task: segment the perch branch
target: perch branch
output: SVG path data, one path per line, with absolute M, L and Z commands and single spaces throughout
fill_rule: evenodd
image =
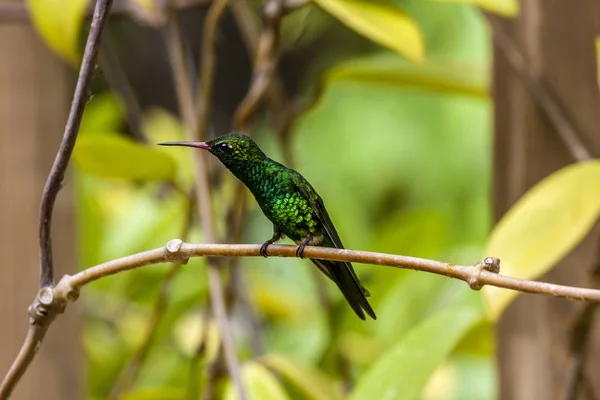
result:
M 568 286 L 516 278 L 498 274 L 500 260 L 489 257 L 474 266 L 455 265 L 438 261 L 391 254 L 320 247 L 306 246 L 304 254 L 306 258 L 377 265 L 427 272 L 462 280 L 469 284 L 472 289 L 478 290 L 485 285 L 489 285 L 514 290 L 525 293 L 540 294 L 573 300 L 593 302 L 600 302 L 600 290 Z M 175 238 L 162 247 L 113 260 L 90 268 L 71 276 L 65 276 L 56 286 L 54 293 L 55 299 L 69 299 L 68 294 L 102 277 L 152 264 L 167 262 L 185 263 L 190 257 L 259 257 L 260 244 L 189 244 Z M 296 246 L 272 244 L 269 248 L 269 256 L 290 258 L 295 256 Z
M 45 185 L 40 206 L 39 223 L 40 271 L 40 290 L 29 309 L 30 319 L 30 326 L 26 338 L 18 355 L 4 379 L 0 385 L 0 399 L 8 398 L 32 361 L 44 338 L 49 326 L 58 313 L 62 312 L 66 303 L 66 299 L 55 299 L 53 295 L 54 273 L 52 259 L 52 252 L 50 232 L 52 215 L 54 204 L 62 183 L 77 136 L 88 94 L 90 83 L 95 67 L 95 61 L 101 37 L 113 0 L 98 0 L 96 4 L 72 103 L 61 144 Z

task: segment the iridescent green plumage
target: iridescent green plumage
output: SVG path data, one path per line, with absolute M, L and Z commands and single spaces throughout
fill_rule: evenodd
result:
M 328 247 L 343 248 L 343 245 L 319 195 L 305 178 L 297 172 L 267 157 L 248 136 L 232 133 L 214 139 L 206 143 L 164 143 L 168 145 L 184 145 L 203 148 L 211 152 L 239 179 L 249 188 L 263 212 L 274 225 L 274 236 L 264 244 L 260 254 L 266 255 L 267 246 L 286 235 L 300 245 L 297 253 L 301 256 L 305 245 L 318 245 Z M 375 314 L 367 300 L 368 292 L 363 288 L 350 263 L 320 260 L 311 260 L 322 272 L 336 283 L 349 303 L 360 318 L 365 319 L 364 311 L 375 320 Z

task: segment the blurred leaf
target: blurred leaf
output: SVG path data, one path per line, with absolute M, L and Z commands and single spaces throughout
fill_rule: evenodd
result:
M 469 309 L 452 309 L 433 316 L 415 327 L 401 339 L 397 345 L 377 361 L 359 380 L 354 390 L 349 397 L 350 400 L 375 399 L 382 399 L 386 398 L 398 400 L 419 398 L 424 388 L 435 369 L 447 358 L 460 340 L 473 326 L 481 320 L 482 314 Z
M 471 4 L 475 6 L 478 6 L 488 11 L 502 15 L 508 17 L 513 17 L 517 16 L 520 10 L 519 4 L 518 0 L 428 0 L 430 1 L 447 2 L 454 3 Z
M 363 334 L 350 329 L 343 329 L 335 336 L 339 337 L 339 342 L 337 346 L 343 357 L 354 363 L 360 365 L 369 366 L 373 364 L 382 353 L 381 341 L 371 335 Z M 350 321 L 356 323 L 356 318 L 353 314 L 354 319 Z
M 395 343 L 420 322 L 435 299 L 437 294 L 447 281 L 447 278 L 424 274 L 416 273 L 412 273 L 404 278 L 393 288 L 389 291 L 379 304 L 377 310 L 379 318 L 375 328 L 375 336 L 383 341 L 387 344 Z
M 177 324 L 175 328 L 174 335 L 175 341 L 179 349 L 190 358 L 194 356 L 196 352 L 198 344 L 202 339 L 205 343 L 206 348 L 203 359 L 205 363 L 210 362 L 216 358 L 221 344 L 218 327 L 214 323 L 210 323 L 207 328 L 204 324 L 204 318 L 200 313 L 195 313 L 183 317 Z
M 106 91 L 95 95 L 88 101 L 84 110 L 83 118 L 81 123 L 80 130 L 81 134 L 85 134 L 91 132 L 99 133 L 110 132 L 115 132 L 119 131 L 124 120 L 124 110 L 119 97 L 111 91 Z
M 151 26 L 156 27 L 160 26 L 166 22 L 166 17 L 163 9 L 158 7 L 155 0 L 132 0 L 132 4 L 131 9 L 136 19 L 141 21 Z
M 281 355 L 271 354 L 261 358 L 260 361 L 273 371 L 278 373 L 287 381 L 296 388 L 309 399 L 316 400 L 335 400 L 344 398 L 337 389 L 338 383 L 332 378 L 326 375 L 317 369 L 304 365 L 298 363 Z
M 387 87 L 410 87 L 440 93 L 455 94 L 485 98 L 489 98 L 489 72 L 485 69 L 439 61 L 429 60 L 426 65 L 417 65 L 407 62 L 392 54 L 384 53 L 348 61 L 340 64 L 328 71 L 326 78 L 327 82 L 348 81 L 381 85 Z
M 158 150 L 148 148 L 117 134 L 109 133 L 98 133 L 85 135 L 78 139 L 73 154 L 73 160 L 79 169 L 88 173 L 104 177 L 138 180 L 172 180 L 176 172 L 176 165 L 174 159 L 168 155 Z
M 494 325 L 489 319 L 482 320 L 466 334 L 456 348 L 456 352 L 480 356 L 489 356 L 494 354 L 495 347 L 494 338 Z
M 145 115 L 143 123 L 143 130 L 147 136 L 151 145 L 164 142 L 185 140 L 184 130 L 179 119 L 174 115 L 165 110 L 158 108 L 153 108 Z M 194 180 L 194 176 L 192 158 L 192 149 L 181 147 L 172 147 L 154 146 L 157 150 L 165 153 L 174 158 L 176 162 L 177 166 L 178 181 L 186 188 L 192 187 Z
M 142 388 L 126 393 L 119 398 L 119 400 L 179 400 L 185 398 L 185 393 L 183 389 L 177 388 L 172 388 L 158 387 L 156 388 Z
M 242 380 L 247 394 L 248 400 L 289 400 L 288 396 L 277 379 L 270 371 L 260 364 L 255 362 L 250 362 L 243 365 L 242 370 Z M 235 400 L 239 399 L 234 384 L 230 381 L 228 381 L 224 397 L 225 400 Z
M 485 251 L 485 255 L 501 258 L 501 274 L 524 279 L 534 279 L 548 271 L 574 248 L 587 234 L 597 221 L 600 210 L 600 161 L 594 160 L 589 162 L 574 164 L 560 169 L 536 184 L 505 214 L 492 231 Z M 483 291 L 488 313 L 493 320 L 497 320 L 509 303 L 517 296 L 518 292 L 489 286 L 485 286 Z
M 356 32 L 372 40 L 397 52 L 413 62 L 422 63 L 425 58 L 424 42 L 420 29 L 412 19 L 397 8 L 391 5 L 376 4 L 365 1 L 343 0 L 313 0 L 320 6 Z
M 84 14 L 88 1 L 86 0 L 27 0 L 28 8 L 34 24 L 37 30 L 42 37 L 51 48 L 62 57 L 74 66 L 79 63 L 78 44 L 79 33 Z

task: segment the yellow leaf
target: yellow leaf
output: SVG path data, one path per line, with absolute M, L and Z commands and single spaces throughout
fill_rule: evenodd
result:
M 256 362 L 250 362 L 243 365 L 242 370 L 242 379 L 245 391 L 246 391 L 248 400 L 289 400 L 289 397 L 277 379 L 267 368 Z M 239 398 L 233 383 L 229 381 L 225 389 L 225 393 L 223 397 L 226 400 L 238 400 Z
M 395 7 L 367 2 L 362 2 L 351 0 L 313 0 L 320 6 L 356 32 L 372 40 L 397 52 L 413 62 L 420 63 L 424 61 L 425 55 L 423 36 L 418 26 L 411 18 Z
M 280 374 L 284 380 L 301 392 L 307 399 L 314 400 L 340 400 L 343 398 L 338 387 L 338 382 L 321 371 L 311 366 L 304 365 L 282 355 L 276 354 L 269 354 L 261 358 L 260 362 L 265 365 L 270 369 Z
M 155 0 L 131 0 L 131 9 L 135 17 L 142 22 L 154 27 L 158 27 L 162 25 L 166 22 L 166 16 L 162 9 L 163 8 L 158 7 Z
M 549 270 L 575 247 L 586 235 L 596 222 L 600 213 L 600 159 L 587 162 L 568 166 L 550 175 L 530 189 L 507 213 L 492 231 L 485 253 L 486 255 L 501 258 L 501 274 L 526 279 L 535 279 Z M 494 320 L 498 319 L 502 312 L 516 296 L 518 292 L 487 286 L 483 290 L 488 315 Z
M 62 57 L 72 64 L 78 65 L 80 57 L 77 48 L 80 28 L 88 1 L 86 0 L 27 0 L 28 7 L 34 24 L 37 30 L 42 37 L 51 48 Z
M 475 5 L 494 13 L 508 17 L 515 17 L 520 12 L 518 0 L 431 0 L 429 1 L 448 2 L 455 3 L 470 4 Z

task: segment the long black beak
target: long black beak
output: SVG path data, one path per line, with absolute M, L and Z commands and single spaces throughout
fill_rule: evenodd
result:
M 164 143 L 159 143 L 159 145 L 166 146 L 183 146 L 187 147 L 198 148 L 206 150 L 210 150 L 212 148 L 205 142 L 162 142 Z

